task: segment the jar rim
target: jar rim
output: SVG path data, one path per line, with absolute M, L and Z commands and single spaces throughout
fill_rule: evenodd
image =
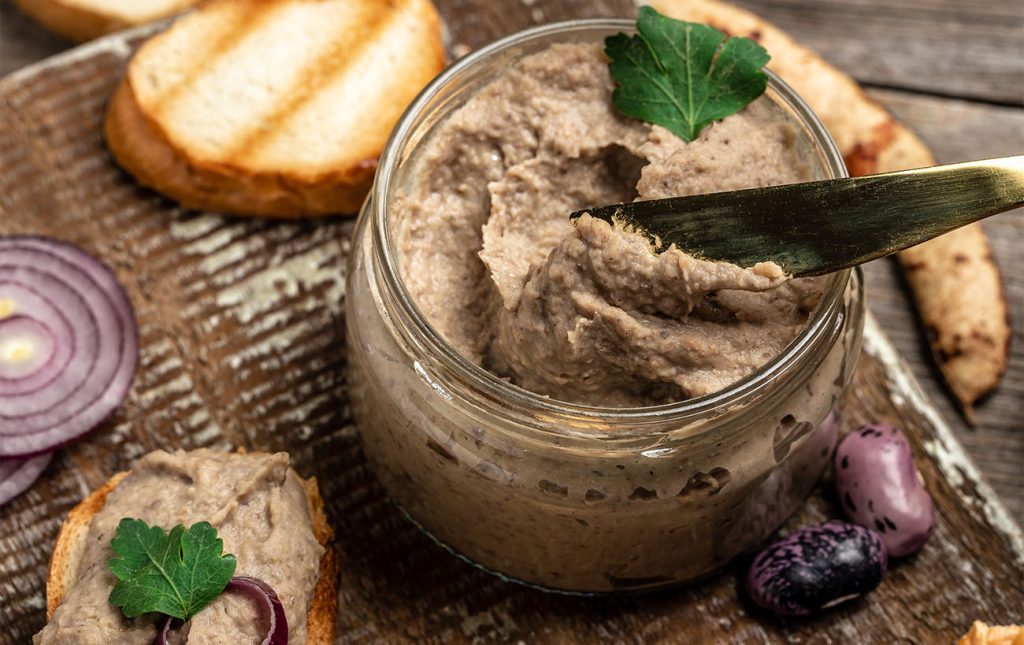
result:
M 379 268 L 401 314 L 413 324 L 417 336 L 405 339 L 427 356 L 443 361 L 446 367 L 472 382 L 490 401 L 500 401 L 503 413 L 508 414 L 512 405 L 544 415 L 547 419 L 608 424 L 635 424 L 653 421 L 687 422 L 738 405 L 756 396 L 764 387 L 778 378 L 785 367 L 796 362 L 816 345 L 816 340 L 829 331 L 828 325 L 834 311 L 840 307 L 852 270 L 848 269 L 831 275 L 820 302 L 796 336 L 781 352 L 742 379 L 707 395 L 659 405 L 625 408 L 606 407 L 568 402 L 541 395 L 517 386 L 474 363 L 457 351 L 430 323 L 414 301 L 403 280 L 388 221 L 388 200 L 392 178 L 398 170 L 401 154 L 415 132 L 416 119 L 447 86 L 486 60 L 522 44 L 558 35 L 606 31 L 635 32 L 635 20 L 615 18 L 593 18 L 556 22 L 524 30 L 499 39 L 457 60 L 425 87 L 404 112 L 384 148 L 367 204 L 371 225 L 375 266 Z M 848 172 L 838 147 L 818 117 L 795 91 L 770 70 L 764 69 L 769 79 L 767 95 L 789 108 L 819 151 L 832 178 L 847 177 Z M 435 389 L 441 386 L 422 373 Z

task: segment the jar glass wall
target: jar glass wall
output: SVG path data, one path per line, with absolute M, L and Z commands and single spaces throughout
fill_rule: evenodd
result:
M 860 346 L 864 294 L 858 271 L 829 276 L 820 304 L 792 343 L 777 357 L 741 381 L 708 396 L 668 405 L 631 409 L 600 408 L 560 402 L 522 390 L 459 355 L 424 319 L 401 281 L 391 201 L 416 168 L 417 147 L 436 125 L 516 60 L 559 42 L 600 42 L 606 35 L 634 29 L 631 21 L 589 20 L 546 26 L 509 37 L 461 60 L 429 86 L 400 121 L 382 158 L 375 184 L 355 230 L 348 273 L 347 314 L 351 399 L 364 450 L 389 494 L 421 528 L 471 561 L 511 578 L 550 589 L 593 592 L 648 588 L 687 581 L 709 573 L 767 537 L 805 500 L 827 462 L 839 430 L 834 404 L 851 377 Z M 817 119 L 791 90 L 771 76 L 766 104 L 792 123 L 815 178 L 845 176 L 841 156 Z

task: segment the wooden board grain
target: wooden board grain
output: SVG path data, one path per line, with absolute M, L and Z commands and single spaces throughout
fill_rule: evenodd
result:
M 344 264 L 352 222 L 342 219 L 292 223 L 254 221 L 183 211 L 137 186 L 110 162 L 99 132 L 103 108 L 131 47 L 118 36 L 0 81 L 0 234 L 27 233 L 51 235 L 75 242 L 110 263 L 128 290 L 140 321 L 142 360 L 131 394 L 118 414 L 86 439 L 60 451 L 38 485 L 0 511 L 0 642 L 23 642 L 42 625 L 46 560 L 63 514 L 90 490 L 152 448 L 213 446 L 290 451 L 301 473 L 319 477 L 341 556 L 339 638 L 341 642 L 468 642 L 489 640 L 543 642 L 948 642 L 978 617 L 997 623 L 1020 620 L 1024 603 L 1021 534 L 910 377 L 882 333 L 872 326 L 853 386 L 842 401 L 844 430 L 868 420 L 888 420 L 905 428 L 913 440 L 920 468 L 939 510 L 939 527 L 925 551 L 895 567 L 879 590 L 866 599 L 816 619 L 779 622 L 742 604 L 732 571 L 690 588 L 653 594 L 587 599 L 548 595 L 496 580 L 448 554 L 408 524 L 385 496 L 361 454 L 346 400 L 344 332 Z M 837 515 L 837 510 L 823 485 L 786 529 Z M 452 28 L 453 42 L 480 45 L 498 14 L 479 12 L 480 24 Z M 559 14 L 527 15 L 525 21 L 584 15 L 584 2 L 568 2 Z M 467 8 L 457 0 L 445 5 L 449 21 Z M 625 11 L 612 3 L 597 3 L 595 12 Z
M 964 98 L 1016 106 L 1024 105 L 1024 76 L 1020 67 L 1024 58 L 1024 4 L 1017 0 L 971 0 L 956 2 L 944 0 L 899 0 L 891 3 L 874 0 L 735 0 L 737 4 L 767 17 L 855 77 L 860 83 L 916 91 L 944 97 Z

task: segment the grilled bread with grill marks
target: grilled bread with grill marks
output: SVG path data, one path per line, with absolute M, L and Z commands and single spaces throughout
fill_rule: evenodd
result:
M 397 119 L 419 91 L 444 65 L 439 16 L 428 0 L 213 0 L 177 20 L 169 29 L 147 41 L 133 58 L 111 102 L 105 124 L 106 140 L 117 161 L 140 182 L 188 207 L 241 215 L 297 217 L 356 212 L 370 187 L 379 154 Z

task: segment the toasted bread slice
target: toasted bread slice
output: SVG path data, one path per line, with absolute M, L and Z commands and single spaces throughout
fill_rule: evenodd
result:
M 85 544 L 91 520 L 103 507 L 109 493 L 127 476 L 128 472 L 122 472 L 115 475 L 101 487 L 94 491 L 70 511 L 59 532 L 50 561 L 47 580 L 46 603 L 46 615 L 49 620 L 72 585 L 85 548 Z M 315 477 L 303 481 L 307 504 L 315 537 L 325 550 L 320 562 L 320 570 L 307 619 L 307 645 L 330 645 L 334 640 L 337 603 L 336 598 L 338 567 L 336 556 L 332 544 L 333 532 L 323 511 L 323 502 Z
M 49 30 L 61 36 L 79 42 L 88 40 L 123 29 L 143 24 L 173 15 L 195 4 L 199 0 L 14 0 L 19 8 Z
M 445 64 L 439 17 L 428 0 L 213 0 L 179 19 L 171 28 L 147 41 L 132 60 L 110 106 L 105 125 L 107 142 L 119 163 L 139 181 L 188 207 L 244 215 L 294 217 L 356 212 L 369 189 L 382 147 L 405 107 Z

